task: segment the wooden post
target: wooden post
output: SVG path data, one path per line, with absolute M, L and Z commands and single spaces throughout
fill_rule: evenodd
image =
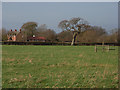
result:
M 104 53 L 104 42 L 102 42 L 102 50 Z
M 97 46 L 95 44 L 95 52 L 97 52 Z
M 104 49 L 105 49 L 103 45 L 102 46 L 102 50 L 104 53 Z
M 110 49 L 109 45 L 108 44 L 108 53 Z

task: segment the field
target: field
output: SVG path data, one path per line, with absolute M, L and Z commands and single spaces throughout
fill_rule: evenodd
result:
M 94 52 L 94 46 L 36 46 L 30 45 L 32 46 L 27 46 L 3 45 L 2 48 L 2 87 L 5 88 L 117 88 L 118 86 L 118 47 L 114 47 L 116 48 L 116 50 L 112 50 L 108 52 L 107 51 L 103 52 L 101 51 L 103 50 L 98 50 L 98 53 Z

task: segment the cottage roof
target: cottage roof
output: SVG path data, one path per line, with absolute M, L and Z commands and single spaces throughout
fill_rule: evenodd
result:
M 12 28 L 9 32 L 8 30 L 8 34 L 12 35 L 16 34 L 16 35 L 21 31 L 17 31 L 16 28 L 13 32 L 12 30 Z
M 29 40 L 45 40 L 45 37 L 28 37 Z

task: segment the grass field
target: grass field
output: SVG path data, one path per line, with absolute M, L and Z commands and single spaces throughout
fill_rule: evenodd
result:
M 102 50 L 98 50 L 97 54 L 94 51 L 94 46 L 31 46 L 21 46 L 9 45 L 7 46 L 3 46 L 2 49 L 2 87 L 5 88 L 59 88 L 96 88 L 117 88 L 118 86 L 118 51 L 116 46 L 116 50 L 112 50 L 108 52 L 102 52 Z

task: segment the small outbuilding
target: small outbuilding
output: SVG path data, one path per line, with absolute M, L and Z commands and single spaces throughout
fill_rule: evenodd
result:
M 37 38 L 34 34 L 33 37 L 29 37 L 28 36 L 27 41 L 36 41 L 45 42 L 46 41 L 45 37 L 38 37 L 37 35 Z

